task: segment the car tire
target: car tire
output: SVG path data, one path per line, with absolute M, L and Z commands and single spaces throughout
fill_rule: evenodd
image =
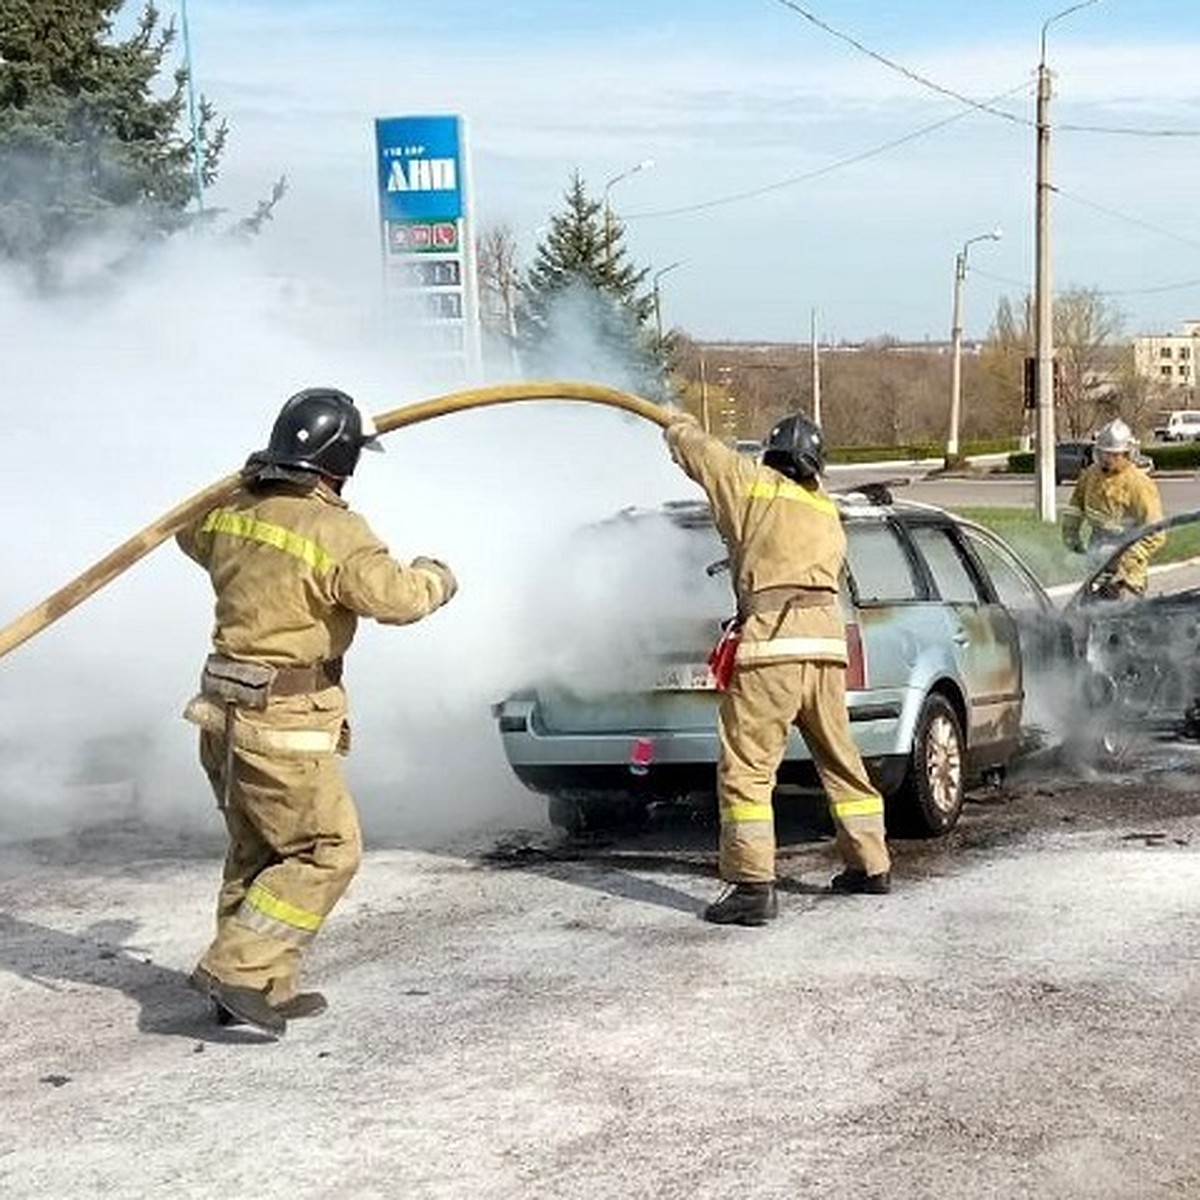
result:
M 890 799 L 888 807 L 888 831 L 902 836 L 935 837 L 949 832 L 959 820 L 965 797 L 965 745 L 960 718 L 950 700 L 938 693 L 931 693 L 925 700 L 916 725 L 907 774 L 901 787 Z

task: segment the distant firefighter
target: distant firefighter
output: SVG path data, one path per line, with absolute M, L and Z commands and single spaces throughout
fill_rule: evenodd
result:
M 1094 441 L 1095 462 L 1083 469 L 1078 478 L 1062 517 L 1062 538 L 1068 549 L 1100 561 L 1121 540 L 1137 529 L 1158 522 L 1164 517 L 1161 500 L 1156 482 L 1131 460 L 1137 444 L 1128 425 L 1118 417 L 1100 428 Z M 1148 563 L 1166 541 L 1162 532 L 1137 540 L 1117 561 L 1111 579 L 1103 584 L 1099 594 L 1111 600 L 1144 594 L 1148 579 Z

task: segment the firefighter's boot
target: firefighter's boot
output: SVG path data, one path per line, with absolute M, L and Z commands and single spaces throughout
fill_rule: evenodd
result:
M 829 886 L 832 893 L 839 894 L 862 894 L 881 895 L 889 893 L 891 889 L 890 872 L 886 871 L 872 875 L 859 868 L 847 868 L 832 878 Z
M 281 1002 L 274 1005 L 275 1011 L 288 1020 L 316 1017 L 324 1013 L 329 1006 L 323 993 L 315 992 L 299 992 L 286 1001 Z
M 778 915 L 778 904 L 774 883 L 736 883 L 729 886 L 717 901 L 707 907 L 703 914 L 704 920 L 718 924 L 737 924 L 745 926 L 763 926 Z
M 324 994 L 317 992 L 301 992 L 286 1001 L 272 1005 L 273 1009 L 287 1020 L 291 1020 L 315 1017 L 324 1013 L 329 1008 Z M 241 1019 L 218 1003 L 214 1002 L 218 1023 L 224 1026 L 229 1026 L 243 1023 Z
M 264 992 L 256 989 L 227 984 L 199 965 L 194 970 L 189 980 L 192 986 L 213 1002 L 217 1019 L 221 1024 L 244 1023 L 274 1037 L 281 1037 L 286 1031 L 287 1018 L 270 1004 Z

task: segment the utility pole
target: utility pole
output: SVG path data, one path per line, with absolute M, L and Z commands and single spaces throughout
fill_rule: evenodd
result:
M 1051 75 L 1045 63 L 1045 25 L 1042 32 L 1042 53 L 1038 68 L 1036 121 L 1037 139 L 1035 215 L 1035 402 L 1036 424 L 1035 457 L 1037 484 L 1035 515 L 1042 522 L 1053 523 L 1057 520 L 1054 470 L 1055 446 L 1055 400 L 1053 382 L 1053 305 L 1050 266 L 1049 221 L 1050 196 L 1049 169 L 1050 130 L 1048 120 L 1048 108 L 1052 90 Z
M 1100 0 L 1082 0 L 1049 17 L 1042 25 L 1037 83 L 1036 129 L 1037 141 L 1035 215 L 1036 258 L 1035 263 L 1035 404 L 1036 426 L 1035 459 L 1037 486 L 1035 515 L 1043 522 L 1056 523 L 1055 464 L 1056 421 L 1054 383 L 1053 303 L 1049 230 L 1051 185 L 1049 181 L 1050 128 L 1048 114 L 1052 90 L 1051 74 L 1046 63 L 1046 39 L 1049 26 L 1069 14 L 1091 6 Z
M 811 378 L 812 394 L 812 419 L 815 425 L 821 426 L 821 382 L 819 358 L 818 317 L 817 309 L 813 307 L 810 313 Z
M 702 350 L 699 359 L 701 392 L 701 424 L 706 433 L 711 433 L 711 426 L 707 380 L 706 357 Z

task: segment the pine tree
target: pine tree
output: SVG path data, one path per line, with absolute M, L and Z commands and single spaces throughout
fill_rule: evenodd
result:
M 581 175 L 576 171 L 564 196 L 564 211 L 552 216 L 549 229 L 537 248 L 535 259 L 521 284 L 516 316 L 521 357 L 527 372 L 558 375 L 572 374 L 614 383 L 651 397 L 664 396 L 665 367 L 650 324 L 653 313 L 653 295 L 639 291 L 649 271 L 629 263 L 622 224 L 598 201 L 589 196 Z
M 188 222 L 187 209 L 196 185 L 191 137 L 184 132 L 187 72 L 176 68 L 165 88 L 158 84 L 166 56 L 175 39 L 174 23 L 163 24 L 153 3 L 147 0 L 133 32 L 124 40 L 114 39 L 113 24 L 125 0 L 5 0 L 0 10 L 0 258 L 30 266 L 43 284 L 50 281 L 54 253 L 81 238 L 118 229 L 142 237 L 172 232 Z M 200 102 L 201 174 L 205 186 L 214 181 L 226 131 L 206 101 Z

